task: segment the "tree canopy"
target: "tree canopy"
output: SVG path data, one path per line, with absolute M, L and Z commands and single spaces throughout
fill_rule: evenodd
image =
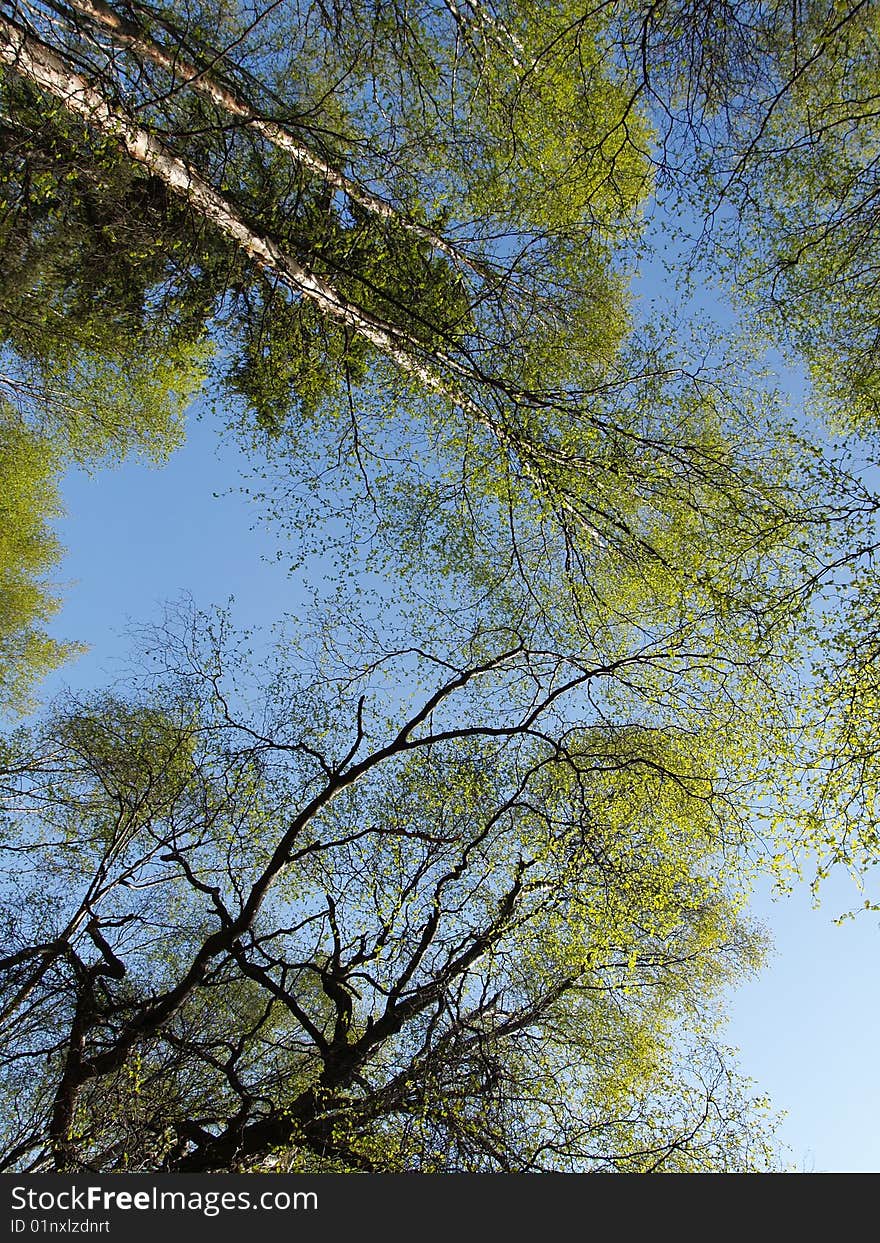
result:
M 338 575 L 323 612 L 261 681 L 205 616 L 180 618 L 150 643 L 160 671 L 138 683 L 57 704 L 3 742 L 5 880 L 3 1169 L 682 1170 L 761 1168 L 773 1159 L 769 1131 L 712 1032 L 722 988 L 760 962 L 763 941 L 742 916 L 751 870 L 783 871 L 809 851 L 863 875 L 877 858 L 875 492 L 877 301 L 874 273 L 876 13 L 867 3 L 596 4 L 442 3 L 222 5 L 19 0 L 0 6 L 0 321 L 3 532 L 0 536 L 0 706 L 22 705 L 36 677 L 66 654 L 44 629 L 54 607 L 56 479 L 71 462 L 95 469 L 135 451 L 161 462 L 182 438 L 187 404 L 209 399 L 251 455 L 262 511 L 294 565 L 328 553 Z M 666 315 L 634 296 L 638 274 L 657 269 L 658 232 L 674 249 L 680 304 Z M 769 344 L 806 369 L 808 411 L 792 411 L 761 372 Z M 695 290 L 712 283 L 727 310 L 719 328 Z
M 633 725 L 601 725 L 576 707 L 579 691 L 624 674 L 500 643 L 486 660 L 419 655 L 426 692 L 401 714 L 384 711 L 371 674 L 349 670 L 344 690 L 310 674 L 305 661 L 276 667 L 247 718 L 230 707 L 241 668 L 223 636 L 208 637 L 196 618 L 157 637 L 163 673 L 136 696 L 69 704 L 35 734 L 17 736 L 5 762 L 18 811 L 6 820 L 7 888 L 17 893 L 5 969 L 3 1090 L 10 1114 L 5 1161 L 39 1169 L 245 1169 L 466 1171 L 749 1168 L 768 1159 L 768 1144 L 712 1038 L 712 996 L 760 955 L 762 941 L 739 920 L 737 893 L 715 871 L 737 821 L 699 739 Z

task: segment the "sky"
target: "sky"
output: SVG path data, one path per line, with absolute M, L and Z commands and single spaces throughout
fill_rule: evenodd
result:
M 304 596 L 274 556 L 275 544 L 270 532 L 258 524 L 256 506 L 239 492 L 241 462 L 233 447 L 223 446 L 207 418 L 191 420 L 186 444 L 162 470 L 133 463 L 89 475 L 71 470 L 63 485 L 67 513 L 58 534 L 69 551 L 62 567 L 65 603 L 52 628 L 58 637 L 87 640 L 91 650 L 46 682 L 46 697 L 66 686 L 83 691 L 123 677 L 133 645 L 126 628 L 161 620 L 164 604 L 190 594 L 197 607 L 225 606 L 232 597 L 232 618 L 241 626 L 269 627 L 285 613 L 295 613 Z M 727 1043 L 740 1047 L 740 1069 L 787 1115 L 779 1132 L 792 1170 L 810 1172 L 880 1172 L 880 966 L 880 922 L 870 913 L 836 927 L 833 918 L 859 901 L 851 883 L 840 878 L 827 887 L 821 908 L 814 909 L 807 884 L 775 902 L 766 890 L 755 897 L 754 913 L 770 930 L 777 948 L 761 975 L 731 996 Z
M 770 1096 L 774 1107 L 788 1111 L 778 1136 L 789 1146 L 788 1161 L 797 1172 L 880 1172 L 880 1061 L 880 926 L 877 915 L 866 913 L 837 927 L 833 917 L 851 908 L 859 899 L 849 878 L 838 877 L 823 893 L 820 908 L 814 908 L 808 884 L 800 884 L 791 895 L 772 901 L 766 892 L 758 895 L 753 908 L 772 933 L 776 951 L 757 979 L 742 986 L 732 998 L 727 1040 L 740 1049 L 739 1066 Z

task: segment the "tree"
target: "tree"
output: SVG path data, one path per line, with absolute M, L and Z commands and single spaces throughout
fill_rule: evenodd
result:
M 58 560 L 58 545 L 48 527 L 48 520 L 58 512 L 58 499 L 54 487 L 54 465 L 50 446 L 16 418 L 15 411 L 0 401 L 0 585 L 0 710 L 27 706 L 34 682 L 62 662 L 67 652 L 64 646 L 49 637 L 42 627 L 58 606 L 43 578 Z
M 620 317 L 611 310 L 602 323 L 588 313 L 614 293 L 603 248 L 606 237 L 626 230 L 644 187 L 644 166 L 634 145 L 621 141 L 619 152 L 603 153 L 604 127 L 592 124 L 596 150 L 587 168 L 568 167 L 564 204 L 517 183 L 507 161 L 524 164 L 513 145 L 530 142 L 551 170 L 574 153 L 555 149 L 574 121 L 551 136 L 526 112 L 500 134 L 511 108 L 508 93 L 518 85 L 516 63 L 503 65 L 501 82 L 482 82 L 485 56 L 455 52 L 456 28 L 429 37 L 427 12 L 410 23 L 422 90 L 435 89 L 455 65 L 471 122 L 485 124 L 486 133 L 467 153 L 467 175 L 451 146 L 458 136 L 455 108 L 430 131 L 401 95 L 393 99 L 401 136 L 411 149 L 399 179 L 399 203 L 387 203 L 332 166 L 376 141 L 356 103 L 369 83 L 376 92 L 387 75 L 404 71 L 409 48 L 387 62 L 376 49 L 366 65 L 347 65 L 349 37 L 366 15 L 357 13 L 329 35 L 306 14 L 284 13 L 297 39 L 284 68 L 308 92 L 339 70 L 340 86 L 309 110 L 271 95 L 273 40 L 278 25 L 259 21 L 254 49 L 242 31 L 237 63 L 223 64 L 224 74 L 247 75 L 249 54 L 261 71 L 258 103 L 177 57 L 201 34 L 200 17 L 168 47 L 155 34 L 157 15 L 137 8 L 135 23 L 100 4 L 54 9 L 51 27 L 37 8 L 27 12 L 48 34 L 58 27 L 52 46 L 19 22 L 4 18 L 4 60 L 14 71 L 86 123 L 87 133 L 116 145 L 185 203 L 201 225 L 266 274 L 271 287 L 290 290 L 309 321 L 315 308 L 354 364 L 361 340 L 430 387 L 480 409 L 487 404 L 468 390 L 527 394 L 528 370 L 506 376 L 486 348 L 531 339 L 530 356 L 547 368 L 551 359 L 534 354 L 541 334 L 524 335 L 523 311 L 553 315 L 552 285 L 564 277 L 565 314 L 586 356 L 600 371 Z M 610 115 L 625 105 L 584 40 L 581 68 L 571 65 L 572 51 L 547 71 L 536 61 L 536 94 L 561 122 L 577 89 L 581 111 L 588 104 Z M 477 256 L 409 216 L 440 191 L 433 139 L 440 141 L 449 167 L 448 210 L 471 217 L 476 239 L 488 235 Z M 341 130 L 332 162 L 309 150 L 292 128 L 306 133 L 332 118 Z M 111 68 L 79 59 L 89 51 L 85 36 L 107 42 Z M 133 98 L 127 99 L 121 76 L 128 56 L 141 71 Z M 574 137 L 582 145 L 593 135 L 581 115 Z M 572 266 L 572 243 L 579 244 L 580 278 Z M 391 145 L 375 157 L 387 162 L 396 156 Z M 267 107 L 283 119 L 261 122 Z M 257 282 L 250 311 L 259 305 L 261 283 Z M 285 110 L 298 117 L 294 126 L 284 123 Z M 183 63 L 184 82 L 171 80 Z
M 878 31 L 876 6 L 860 3 L 690 5 L 672 2 L 625 8 L 615 36 L 620 56 L 665 141 L 657 156 L 667 194 L 687 203 L 700 237 L 691 257 L 691 276 L 722 275 L 750 330 L 806 370 L 808 412 L 820 416 L 828 438 L 822 449 L 827 531 L 805 563 L 805 587 L 813 594 L 812 611 L 798 626 L 806 686 L 797 725 L 801 746 L 797 763 L 778 766 L 770 783 L 784 840 L 808 842 L 819 858 L 818 879 L 842 864 L 864 885 L 877 859 L 875 700 L 877 684 L 876 573 L 878 496 L 875 483 L 878 403 L 878 259 L 877 174 Z M 867 895 L 863 906 L 876 907 L 876 897 Z
M 660 155 L 667 177 L 708 219 L 702 260 L 721 260 L 750 314 L 776 342 L 802 354 L 817 392 L 837 425 L 864 431 L 876 427 L 878 308 L 876 273 L 877 222 L 875 209 L 877 166 L 878 33 L 875 6 L 862 2 L 696 5 L 673 2 L 625 9 L 619 43 L 643 96 L 665 120 L 666 141 Z
M 770 1159 L 764 1127 L 711 1039 L 712 997 L 725 980 L 755 965 L 762 943 L 738 918 L 736 893 L 718 875 L 737 817 L 700 737 L 632 725 L 605 726 L 577 704 L 583 690 L 638 674 L 644 655 L 605 669 L 529 650 L 511 636 L 495 635 L 492 656 L 389 652 L 377 667 L 310 676 L 303 660 L 275 668 L 262 703 L 242 714 L 245 669 L 227 650 L 230 639 L 192 622 L 152 648 L 162 668 L 151 686 L 64 707 L 42 730 L 19 734 L 4 761 L 8 792 L 3 1020 L 4 1169 L 118 1170 L 317 1169 L 410 1171 L 679 1170 L 756 1168 Z M 386 710 L 376 682 L 416 658 L 427 689 L 413 703 Z

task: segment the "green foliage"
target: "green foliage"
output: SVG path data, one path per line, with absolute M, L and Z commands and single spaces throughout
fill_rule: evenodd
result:
M 666 175 L 706 227 L 697 250 L 701 281 L 721 266 L 728 286 L 747 315 L 748 330 L 806 365 L 816 403 L 834 429 L 873 434 L 878 416 L 878 235 L 876 215 L 880 30 L 875 5 L 845 5 L 829 0 L 792 7 L 782 3 L 705 6 L 672 0 L 644 16 L 637 5 L 623 11 L 623 44 L 632 71 L 656 92 L 665 138 L 657 157 Z
M 167 277 L 174 244 L 165 231 L 174 226 L 161 189 L 123 162 L 110 143 L 92 137 L 59 107 L 51 107 L 15 78 L 7 74 L 0 85 L 4 118 L 0 133 L 0 241 L 4 257 L 0 287 L 0 332 L 6 396 L 52 447 L 60 464 L 122 458 L 131 449 L 161 462 L 182 439 L 182 412 L 202 383 L 206 356 L 202 343 L 203 322 L 192 326 L 164 314 L 158 293 Z
M 771 330 L 790 340 L 805 355 L 816 392 L 838 427 L 870 432 L 876 428 L 878 415 L 878 338 L 877 234 L 874 204 L 880 134 L 875 115 L 879 95 L 877 14 L 870 6 L 841 23 L 837 6 L 820 6 L 800 38 L 815 39 L 816 53 L 800 68 L 797 49 L 780 39 L 776 72 L 786 88 L 781 103 L 741 173 L 745 221 L 758 240 L 754 259 L 741 264 L 743 280 L 753 284 L 757 304 L 765 306 Z
M 60 604 L 46 576 L 56 567 L 61 552 L 49 525 L 61 510 L 56 487 L 57 468 L 50 446 L 19 420 L 11 407 L 0 401 L 0 709 L 23 711 L 30 705 L 34 686 L 45 673 L 58 666 L 74 649 L 49 637 L 44 627 Z
M 38 1165 L 101 1169 L 370 1169 L 421 1172 L 763 1168 L 770 1158 L 766 1125 L 713 1042 L 719 990 L 761 961 L 762 938 L 741 921 L 733 879 L 735 822 L 703 738 L 654 729 L 600 727 L 574 695 L 565 708 L 583 724 L 553 729 L 554 687 L 568 666 L 539 652 L 519 652 L 472 692 L 454 678 L 440 719 L 436 665 L 424 653 L 419 672 L 433 688 L 420 705 L 386 713 L 366 665 L 338 693 L 286 644 L 261 703 L 244 713 L 216 636 L 200 626 L 161 639 L 162 676 L 127 699 L 106 696 L 69 706 L 16 742 L 21 777 L 7 816 L 6 837 L 29 847 L 10 882 L 20 898 L 8 921 L 5 1037 L 12 1056 L 0 1061 L 1 1082 L 20 1097 L 16 1124 L 2 1133 L 7 1152 L 19 1144 Z M 77 1088 L 60 1133 L 60 1076 L 75 1059 Z M 61 1036 L 74 1012 L 81 1015 L 85 1060 Z M 533 687 L 527 718 L 518 703 L 524 679 Z

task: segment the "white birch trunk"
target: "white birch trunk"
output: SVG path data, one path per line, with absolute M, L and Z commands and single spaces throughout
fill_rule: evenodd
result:
M 404 370 L 413 374 L 430 389 L 456 400 L 462 400 L 423 358 L 427 347 L 401 329 L 382 321 L 343 298 L 328 281 L 308 271 L 273 240 L 250 228 L 232 204 L 169 150 L 159 139 L 109 103 L 101 91 L 65 63 L 50 47 L 0 15 L 0 60 L 50 94 L 93 127 L 121 142 L 130 157 L 153 173 L 286 287 L 312 300 L 323 311 L 361 335 Z M 468 368 L 436 351 L 432 353 L 437 362 L 466 378 Z
M 215 81 L 207 71 L 200 70 L 177 52 L 171 53 L 154 40 L 140 27 L 123 19 L 101 0 L 69 0 L 71 8 L 84 15 L 108 33 L 115 41 L 136 51 L 232 116 L 237 118 L 276 147 L 292 157 L 300 166 L 322 177 L 326 183 L 381 220 L 394 224 L 425 242 L 435 251 L 445 255 L 457 264 L 484 278 L 490 278 L 492 274 L 485 266 L 472 259 L 435 231 L 409 218 L 392 204 L 341 173 L 293 136 L 289 129 L 276 122 L 261 117 L 251 105 L 227 87 Z

